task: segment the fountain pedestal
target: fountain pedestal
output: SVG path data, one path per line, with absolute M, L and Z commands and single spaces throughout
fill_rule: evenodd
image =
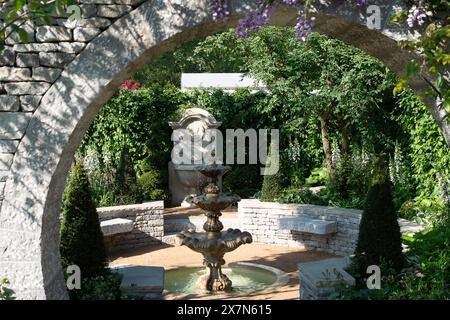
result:
M 198 171 L 210 179 L 210 183 L 206 186 L 203 194 L 193 198 L 193 203 L 205 211 L 207 219 L 203 227 L 206 232 L 196 232 L 192 229 L 184 231 L 177 235 L 181 245 L 185 245 L 191 249 L 202 254 L 204 258 L 203 264 L 206 266 L 206 274 L 200 278 L 198 285 L 199 289 L 214 291 L 227 291 L 231 289 L 232 283 L 222 271 L 221 267 L 225 264 L 224 254 L 234 250 L 243 244 L 252 242 L 252 237 L 250 233 L 236 229 L 230 229 L 223 231 L 223 226 L 219 219 L 222 210 L 226 208 L 231 204 L 235 202 L 240 201 L 240 197 L 235 195 L 231 196 L 226 195 L 220 192 L 217 182 L 218 178 L 222 176 L 231 169 L 230 167 L 219 165 L 212 165 L 208 166 L 200 166 Z

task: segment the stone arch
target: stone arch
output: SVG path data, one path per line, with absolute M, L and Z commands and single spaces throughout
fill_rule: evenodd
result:
M 100 28 L 101 33 L 89 39 L 89 29 L 96 29 L 91 24 L 100 25 L 102 20 L 92 20 L 107 15 L 99 4 L 96 9 L 96 16 L 84 19 L 82 27 L 69 29 L 70 41 L 57 40 L 64 37 L 64 27 L 56 29 L 31 29 L 37 40 L 68 49 L 72 59 L 64 60 L 64 55 L 57 56 L 62 73 L 54 79 L 46 81 L 44 76 L 33 78 L 38 67 L 33 66 L 33 75 L 30 79 L 24 70 L 17 70 L 18 59 L 26 58 L 21 52 L 32 52 L 35 44 L 10 46 L 9 50 L 16 60 L 8 65 L 10 75 L 16 72 L 24 72 L 17 82 L 10 83 L 0 78 L 0 84 L 4 85 L 13 106 L 0 114 L 0 174 L 0 193 L 4 187 L 4 194 L 0 199 L 0 275 L 10 278 L 18 299 L 67 299 L 60 262 L 58 242 L 59 234 L 59 212 L 62 193 L 67 175 L 76 149 L 81 141 L 83 135 L 103 104 L 113 95 L 119 84 L 152 59 L 181 43 L 236 25 L 239 18 L 254 6 L 254 0 L 229 1 L 232 14 L 228 21 L 215 23 L 210 19 L 206 0 L 155 0 L 151 1 L 133 0 L 79 0 L 87 4 L 110 3 L 110 9 L 124 10 L 121 17 L 114 18 L 114 22 Z M 391 29 L 385 22 L 391 7 L 384 1 L 378 1 L 384 11 L 382 30 L 369 30 L 361 13 L 349 8 L 321 7 L 315 26 L 316 31 L 341 39 L 377 57 L 396 73 L 400 73 L 411 56 L 398 48 L 396 40 L 404 36 L 403 31 Z M 22 90 L 24 78 L 27 86 L 43 96 L 34 113 L 26 112 L 26 99 Z M 273 25 L 295 25 L 296 10 L 281 9 L 275 11 L 272 19 Z M 40 64 L 50 57 L 44 53 L 39 53 Z M 419 90 L 424 87 L 424 83 L 415 83 L 415 88 Z M 77 31 L 79 41 L 73 41 Z M 15 107 L 19 100 L 22 107 Z

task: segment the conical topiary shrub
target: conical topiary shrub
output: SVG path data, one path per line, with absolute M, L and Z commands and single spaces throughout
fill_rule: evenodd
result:
M 268 174 L 264 175 L 263 183 L 262 184 L 260 200 L 268 202 L 275 201 L 279 198 L 283 189 L 284 185 L 284 179 L 283 181 L 281 166 L 282 160 L 274 156 L 273 159 L 269 159 L 267 162 L 265 171 L 273 165 L 278 165 L 278 171 L 274 174 Z
M 277 174 L 271 175 L 265 175 L 263 181 L 260 200 L 263 201 L 271 202 L 272 201 L 276 201 L 279 197 L 283 188 L 282 188 L 280 175 L 278 172 Z
M 134 169 L 133 163 L 128 147 L 125 146 L 122 151 L 121 154 L 119 166 L 115 175 L 114 184 L 114 193 L 115 201 L 117 205 L 125 205 L 132 204 L 141 203 L 143 199 L 141 190 L 137 180 L 136 172 Z
M 88 178 L 82 162 L 74 163 L 64 194 L 62 206 L 62 213 L 63 217 L 61 229 L 60 250 L 62 263 L 64 268 L 70 265 L 76 265 L 80 267 L 82 277 L 91 277 L 100 274 L 106 265 L 106 254 L 103 240 L 103 236 L 95 204 L 92 198 Z
M 365 274 L 368 266 L 375 265 L 388 267 L 400 271 L 403 265 L 403 258 L 401 242 L 401 235 L 392 196 L 392 184 L 389 178 L 386 158 L 381 154 L 375 163 L 373 183 L 369 190 L 360 223 L 358 241 L 355 256 L 360 274 Z

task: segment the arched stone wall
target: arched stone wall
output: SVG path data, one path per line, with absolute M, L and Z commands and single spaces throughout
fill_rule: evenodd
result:
M 152 59 L 184 42 L 235 26 L 240 17 L 254 6 L 254 0 L 229 1 L 232 15 L 226 22 L 213 23 L 205 0 L 78 0 L 84 7 L 84 17 L 74 26 L 59 18 L 53 27 L 29 27 L 30 44 L 22 44 L 8 41 L 8 46 L 0 59 L 0 275 L 9 278 L 18 298 L 27 299 L 67 299 L 60 262 L 58 243 L 60 202 L 66 178 L 76 150 L 84 133 L 101 107 L 115 92 L 119 84 Z M 339 38 L 376 56 L 395 72 L 401 73 L 410 55 L 398 48 L 396 41 L 405 36 L 402 30 L 391 28 L 386 22 L 392 8 L 390 1 L 378 1 L 382 14 L 382 30 L 370 30 L 366 27 L 364 11 L 356 11 L 352 8 L 325 6 L 321 8 L 314 27 L 317 31 Z M 276 25 L 295 25 L 295 10 L 281 9 L 274 12 L 272 23 Z M 424 84 L 416 82 L 415 86 L 419 91 Z

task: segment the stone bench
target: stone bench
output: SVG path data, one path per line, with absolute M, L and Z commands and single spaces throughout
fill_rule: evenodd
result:
M 354 286 L 355 284 L 355 279 L 343 269 L 349 267 L 350 260 L 348 256 L 343 258 L 337 258 L 308 262 L 298 263 L 298 275 L 300 286 L 300 300 L 326 300 L 335 290 L 337 285 Z
M 325 235 L 332 234 L 337 232 L 337 222 L 333 221 L 314 219 L 308 217 L 302 216 L 295 216 L 297 217 L 280 218 L 278 221 L 278 228 L 286 230 L 292 230 L 305 233 L 309 233 L 321 235 Z
M 104 236 L 109 236 L 117 234 L 131 232 L 133 229 L 133 221 L 128 219 L 119 218 L 115 218 L 113 219 L 105 220 L 100 222 L 100 226 Z

